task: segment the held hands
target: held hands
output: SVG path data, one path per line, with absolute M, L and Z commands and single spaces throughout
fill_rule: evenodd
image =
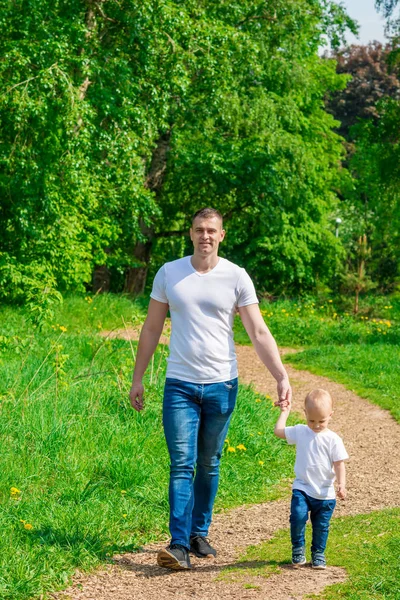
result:
M 289 413 L 291 408 L 291 404 L 292 392 L 290 384 L 288 379 L 284 379 L 278 382 L 277 387 L 278 396 L 278 400 L 275 404 L 275 406 L 279 406 L 281 412 L 285 412 Z
M 337 495 L 339 499 L 343 500 L 345 499 L 347 494 L 345 486 L 339 484 L 338 487 L 337 491 Z
M 131 404 L 134 409 L 139 412 L 144 408 L 144 388 L 142 383 L 133 383 L 130 390 L 129 395 Z

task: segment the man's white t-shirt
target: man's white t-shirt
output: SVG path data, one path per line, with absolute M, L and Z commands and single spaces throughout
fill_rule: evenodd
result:
M 292 488 L 304 491 L 307 495 L 317 499 L 335 499 L 334 483 L 335 477 L 333 462 L 347 459 L 348 455 L 341 438 L 334 432 L 328 429 L 316 433 L 306 425 L 299 425 L 285 428 L 285 435 L 288 443 L 296 446 L 295 478 Z
M 156 274 L 151 295 L 154 300 L 168 304 L 171 317 L 170 355 L 168 359 L 167 377 L 195 383 L 214 383 L 226 381 L 237 377 L 237 366 L 232 327 L 236 308 L 258 303 L 254 286 L 249 276 L 244 269 L 223 258 L 219 258 L 217 265 L 210 271 L 203 274 L 196 271 L 192 265 L 190 255 L 186 257 L 164 264 Z

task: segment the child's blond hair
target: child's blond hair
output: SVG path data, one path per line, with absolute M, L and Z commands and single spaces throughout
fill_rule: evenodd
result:
M 331 396 L 329 392 L 323 389 L 317 388 L 308 393 L 305 399 L 304 405 L 306 409 L 312 405 L 318 407 L 325 406 L 331 410 L 333 409 L 333 401 Z

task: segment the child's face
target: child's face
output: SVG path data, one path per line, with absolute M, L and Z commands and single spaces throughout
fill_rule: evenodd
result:
M 325 406 L 323 405 L 317 406 L 313 404 L 309 404 L 305 409 L 306 418 L 308 427 L 317 434 L 327 428 L 332 415 L 332 410 L 330 406 Z

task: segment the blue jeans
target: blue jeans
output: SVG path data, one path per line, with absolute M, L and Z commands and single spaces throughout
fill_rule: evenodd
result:
M 170 458 L 170 479 L 169 490 L 171 543 L 180 544 L 190 549 L 190 535 L 207 536 L 219 480 L 219 464 L 231 416 L 235 406 L 238 388 L 238 378 L 222 383 L 200 384 L 186 382 L 167 377 L 164 391 L 163 410 L 163 425 Z
M 328 537 L 330 520 L 332 516 L 336 503 L 335 499 L 320 500 L 311 497 L 301 490 L 294 489 L 292 493 L 290 521 L 292 548 L 305 547 L 305 529 L 309 511 L 312 525 L 312 538 L 311 553 L 324 553 L 326 546 Z

